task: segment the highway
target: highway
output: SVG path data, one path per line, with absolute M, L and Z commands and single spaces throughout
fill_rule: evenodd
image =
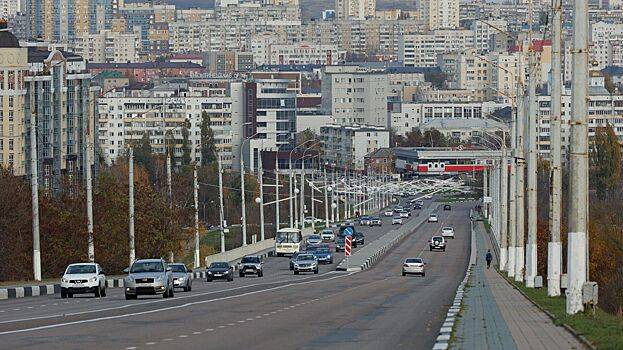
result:
M 439 211 L 440 223 L 425 223 L 385 256 L 376 266 L 361 272 L 336 272 L 335 267 L 344 253 L 338 253 L 333 265 L 321 266 L 319 275 L 306 274 L 296 276 L 288 269 L 289 258 L 269 258 L 265 265 L 265 277 L 236 278 L 233 282 L 216 282 L 194 281 L 192 293 L 176 292 L 175 298 L 143 297 L 138 300 L 125 301 L 122 289 L 108 289 L 108 297 L 99 299 L 87 295 L 62 300 L 59 295 L 19 299 L 0 302 L 0 348 L 23 349 L 43 348 L 50 349 L 162 349 L 178 346 L 188 349 L 321 349 L 387 349 L 404 348 L 431 349 L 457 286 L 464 275 L 469 255 L 469 204 L 455 204 L 452 211 Z M 449 241 L 446 252 L 428 252 L 428 238 L 446 225 L 454 226 L 457 238 Z M 400 276 L 404 258 L 421 256 L 428 264 L 426 277 Z M 383 218 L 383 227 L 363 228 L 366 244 L 392 229 L 391 218 Z

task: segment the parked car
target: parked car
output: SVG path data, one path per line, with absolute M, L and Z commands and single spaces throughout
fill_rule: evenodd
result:
M 438 222 L 438 218 L 437 214 L 430 214 L 429 219 L 428 217 L 428 222 L 430 223 L 434 222 L 436 223 Z
M 323 242 L 323 240 L 321 236 L 316 234 L 315 234 L 308 236 L 305 241 L 307 245 L 315 245 L 319 244 Z
M 318 266 L 318 260 L 316 256 L 310 253 L 300 253 L 294 261 L 294 274 L 297 275 L 301 272 L 312 272 L 317 275 L 319 271 Z
M 369 226 L 372 227 L 377 226 L 381 227 L 382 225 L 382 221 L 380 217 L 372 217 L 370 220 Z
M 443 227 L 442 230 L 442 236 L 445 238 L 450 238 L 454 239 L 455 237 L 455 233 L 453 228 L 451 227 Z
M 368 216 L 361 216 L 359 219 L 359 224 L 362 226 L 368 226 L 370 223 L 370 217 Z
M 386 210 L 384 213 L 385 216 L 388 217 L 392 217 L 394 214 L 393 210 Z
M 212 262 L 206 272 L 206 281 L 211 282 L 216 279 L 222 279 L 226 280 L 230 282 L 234 280 L 234 268 L 227 262 Z
M 445 204 L 443 208 L 444 211 L 450 211 L 451 209 L 451 205 L 449 204 Z
M 182 263 L 173 263 L 169 264 L 173 277 L 173 282 L 174 288 L 179 288 L 183 289 L 183 291 L 187 292 L 192 290 L 192 270 L 187 269 L 186 265 Z
M 408 274 L 418 274 L 422 276 L 423 278 L 425 275 L 425 269 L 426 263 L 420 258 L 408 258 L 404 261 L 402 269 L 402 276 L 406 276 Z
M 330 229 L 324 229 L 321 233 L 320 235 L 322 239 L 323 242 L 330 242 L 335 240 L 335 236 L 334 232 Z
M 139 259 L 134 262 L 131 267 L 124 270 L 129 275 L 124 279 L 125 295 L 126 300 L 135 299 L 140 295 L 161 295 L 165 298 L 169 298 L 174 296 L 174 288 L 172 270 L 163 259 Z
M 429 247 L 430 251 L 437 250 L 441 250 L 445 252 L 446 247 L 446 243 L 445 239 L 441 236 L 433 236 L 429 242 Z
M 397 224 L 402 225 L 403 223 L 402 217 L 399 216 L 395 216 L 392 220 L 392 225 L 393 225 Z
M 238 264 L 239 277 L 243 277 L 249 274 L 254 274 L 259 277 L 263 277 L 263 262 L 261 256 L 244 256 Z
M 94 293 L 95 297 L 106 297 L 106 278 L 103 270 L 99 264 L 95 263 L 75 263 L 67 266 L 67 267 L 61 275 L 61 298 L 72 298 L 74 294 Z

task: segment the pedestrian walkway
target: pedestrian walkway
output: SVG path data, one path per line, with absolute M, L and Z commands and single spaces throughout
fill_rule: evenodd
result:
M 518 291 L 511 286 L 492 266 L 498 263 L 495 253 L 491 270 L 486 268 L 485 256 L 487 249 L 493 250 L 482 222 L 475 222 L 475 229 L 477 244 L 477 262 L 466 290 L 463 307 L 457 326 L 453 348 L 458 349 L 581 349 L 585 348 L 573 335 L 563 328 L 555 325 L 549 317 L 535 306 Z

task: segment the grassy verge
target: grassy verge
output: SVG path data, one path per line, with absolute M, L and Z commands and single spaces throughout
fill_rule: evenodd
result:
M 571 316 L 566 314 L 565 297 L 548 297 L 546 288 L 527 288 L 521 283 L 508 280 L 513 284 L 535 303 L 548 312 L 553 316 L 557 325 L 566 325 L 572 328 L 575 332 L 584 337 L 591 343 L 600 349 L 619 349 L 623 348 L 623 320 L 598 308 L 595 311 L 595 315 L 590 311 Z

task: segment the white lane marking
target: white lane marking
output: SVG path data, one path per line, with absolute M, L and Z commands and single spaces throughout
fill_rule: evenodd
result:
M 226 327 L 227 326 L 222 325 L 217 327 L 220 329 L 222 329 Z
M 271 314 L 269 313 L 264 313 L 263 316 L 268 316 Z
M 137 312 L 119 315 L 103 317 L 55 324 L 9 331 L 0 332 L 1 335 L 22 333 L 56 328 L 72 325 L 84 324 L 117 319 L 163 312 L 173 310 L 186 308 L 192 306 L 212 303 L 225 300 L 229 300 L 263 293 L 283 289 L 290 288 L 293 286 L 304 285 L 349 277 L 357 272 L 353 272 L 346 274 L 342 274 L 324 279 L 319 279 L 310 281 L 296 282 L 283 285 L 235 295 L 200 301 L 186 303 L 184 304 Z
M 164 341 L 162 342 L 169 342 L 174 340 L 170 338 L 166 338 L 162 340 Z
M 201 332 L 197 331 L 192 333 L 194 335 L 199 335 L 203 333 Z
M 252 321 L 255 319 L 251 318 L 247 318 L 246 321 Z
M 148 342 L 144 344 L 150 346 L 152 345 L 155 345 L 157 343 L 153 342 Z
M 129 350 L 133 350 L 138 348 L 136 347 L 127 347 L 124 349 Z
M 248 288 L 292 281 L 289 279 L 283 279 L 271 282 L 256 283 L 244 286 L 221 290 L 207 292 L 189 295 L 179 296 L 172 299 L 163 299 L 140 302 L 118 306 L 92 310 L 78 312 L 59 314 L 55 314 L 44 316 L 40 316 L 2 321 L 0 321 L 0 324 L 4 324 L 21 322 L 46 319 L 81 315 L 107 311 L 124 309 L 132 307 L 164 302 L 170 302 L 181 299 L 192 298 L 233 291 Z M 315 277 L 319 277 L 338 273 L 338 271 L 330 271 Z M 310 276 L 296 281 L 305 281 L 314 278 L 314 276 Z M 65 302 L 63 303 L 67 304 L 70 302 Z
M 15 309 L 11 309 L 14 311 L 20 311 L 20 308 L 13 308 Z
M 214 329 L 210 328 L 204 330 L 207 332 L 211 332 L 215 330 Z
M 189 336 L 187 335 L 180 335 L 177 337 L 182 338 L 186 338 Z
M 235 324 L 233 323 L 228 323 L 227 326 L 235 326 Z
M 254 317 L 257 319 L 261 319 L 263 317 L 259 315 Z
M 246 322 L 244 321 L 246 320 L 241 320 L 237 321 L 237 323 L 241 323 L 241 324 Z

